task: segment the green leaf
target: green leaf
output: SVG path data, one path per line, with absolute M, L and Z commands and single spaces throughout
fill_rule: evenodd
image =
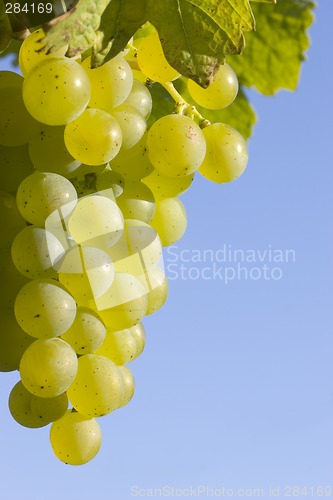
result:
M 276 4 L 277 2 L 277 0 L 251 0 L 249 1 L 260 3 L 269 3 Z
M 8 16 L 7 16 L 6 12 L 5 5 L 2 0 L 0 0 L 0 53 L 2 53 L 8 46 L 12 38 L 12 31 Z
M 257 28 L 256 34 L 247 37 L 247 46 L 243 55 L 227 59 L 235 71 L 241 83 L 248 87 L 254 87 L 260 92 L 266 95 L 273 95 L 280 89 L 296 90 L 299 78 L 301 65 L 305 58 L 304 54 L 310 43 L 306 31 L 313 21 L 313 13 L 314 3 L 309 0 L 279 0 L 275 6 L 264 3 L 253 5 Z

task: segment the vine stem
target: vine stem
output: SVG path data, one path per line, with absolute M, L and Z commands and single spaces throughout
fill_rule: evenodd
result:
M 172 82 L 168 82 L 164 83 L 160 83 L 174 100 L 176 103 L 176 112 L 181 114 L 185 114 L 189 115 L 193 119 L 195 116 L 199 121 L 199 127 L 203 128 L 211 124 L 205 117 L 203 117 L 196 108 L 196 107 L 188 103 L 184 99 L 174 86 Z

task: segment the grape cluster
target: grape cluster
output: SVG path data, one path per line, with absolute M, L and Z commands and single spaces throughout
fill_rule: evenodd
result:
M 43 33 L 38 29 L 22 43 L 19 60 L 22 75 L 7 71 L 0 71 L 0 164 L 3 171 L 0 187 L 0 235 L 2 284 L 0 302 L 2 327 L 0 335 L 0 370 L 5 371 L 19 370 L 20 378 L 9 395 L 9 412 L 19 424 L 33 429 L 51 424 L 50 440 L 53 451 L 61 461 L 74 465 L 86 463 L 96 455 L 101 445 L 101 432 L 97 419 L 127 405 L 134 393 L 134 377 L 126 365 L 141 354 L 145 345 L 145 331 L 140 320 L 162 308 L 168 293 L 168 284 L 163 268 L 162 247 L 176 242 L 184 233 L 187 222 L 185 209 L 179 198 L 191 185 L 196 171 L 215 182 L 227 182 L 239 176 L 246 167 L 247 157 L 246 143 L 236 130 L 223 123 L 210 124 L 193 113 L 193 107 L 182 104 L 176 113 L 157 119 L 148 130 L 147 121 L 152 109 L 152 100 L 149 88 L 153 81 L 167 86 L 180 75 L 166 62 L 158 36 L 154 30 L 144 37 L 136 38 L 130 48 L 97 69 L 92 69 L 90 57 L 73 60 L 65 57 L 65 49 L 49 55 L 40 50 Z M 232 103 L 238 91 L 237 78 L 229 65 L 220 68 L 213 86 L 204 90 L 192 81 L 188 81 L 188 90 L 195 101 L 208 109 L 220 109 Z

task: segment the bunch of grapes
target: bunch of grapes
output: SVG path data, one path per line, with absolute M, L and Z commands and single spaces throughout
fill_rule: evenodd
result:
M 0 72 L 0 164 L 2 169 L 0 199 L 1 297 L 0 370 L 5 371 L 19 370 L 20 379 L 9 394 L 9 410 L 14 419 L 23 426 L 37 428 L 50 424 L 50 442 L 55 455 L 63 462 L 75 465 L 86 463 L 96 455 L 102 442 L 98 419 L 126 405 L 134 395 L 134 378 L 127 365 L 141 354 L 145 345 L 145 332 L 141 322 L 145 315 L 158 311 L 167 299 L 168 285 L 163 266 L 162 247 L 177 242 L 185 232 L 187 222 L 185 208 L 178 197 L 191 186 L 196 171 L 215 182 L 227 182 L 237 177 L 244 171 L 247 161 L 246 143 L 237 131 L 223 123 L 210 124 L 180 97 L 175 113 L 158 118 L 148 129 L 147 122 L 153 106 L 149 86 L 157 82 L 177 97 L 177 92 L 171 82 L 180 76 L 166 61 L 157 32 L 153 30 L 147 36 L 135 39 L 131 47 L 97 69 L 92 69 L 90 56 L 74 60 L 64 56 L 66 49 L 48 55 L 41 50 L 43 33 L 39 30 L 32 33 L 21 46 L 19 61 L 22 75 L 7 71 Z M 237 77 L 226 63 L 221 67 L 213 84 L 207 90 L 188 80 L 188 90 L 195 102 L 208 109 L 220 109 L 232 103 L 238 91 Z

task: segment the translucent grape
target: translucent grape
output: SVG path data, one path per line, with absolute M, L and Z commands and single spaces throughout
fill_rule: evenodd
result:
M 57 278 L 57 273 L 54 267 L 64 254 L 65 250 L 59 240 L 50 232 L 44 229 L 32 225 L 25 228 L 18 233 L 12 244 L 11 251 L 13 262 L 18 270 L 25 276 L 30 279 L 43 278 Z
M 28 281 L 17 269 L 14 265 L 12 260 L 10 247 L 6 249 L 0 249 L 0 270 L 1 276 L 0 299 L 0 309 L 11 309 L 13 312 L 13 308 L 16 296 L 19 291 Z
M 18 210 L 15 198 L 14 196 L 10 194 L 0 190 L 0 249 L 5 248 L 10 248 L 13 240 L 17 233 L 26 226 L 26 222 Z
M 192 183 L 194 179 L 194 174 L 192 174 L 180 177 L 170 177 L 162 174 L 155 169 L 154 169 L 149 176 L 146 177 L 141 181 L 148 186 L 153 193 L 155 199 L 159 199 L 175 197 L 182 194 L 188 190 Z
M 62 418 L 52 424 L 50 432 L 50 442 L 54 453 L 59 460 L 67 464 L 74 465 L 81 465 L 86 463 L 93 459 L 99 451 L 101 444 L 102 435 L 100 427 L 97 421 L 93 418 L 89 418 L 80 414 L 80 413 L 69 410 Z
M 179 77 L 180 75 L 168 62 L 165 57 L 161 43 L 157 32 L 153 32 L 141 40 L 138 46 L 137 56 L 137 60 L 140 70 L 151 80 L 159 82 L 167 82 L 172 81 Z
M 149 223 L 153 218 L 155 211 L 155 202 L 153 194 L 151 191 L 143 182 L 138 181 L 136 182 L 127 182 L 123 192 L 117 199 L 117 203 L 125 219 L 132 219 L 141 220 L 146 223 Z
M 238 92 L 238 79 L 233 69 L 226 63 L 219 67 L 213 82 L 208 88 L 204 89 L 192 80 L 188 80 L 188 90 L 194 101 L 204 108 L 213 110 L 222 109 L 230 105 L 236 97 Z
M 157 231 L 161 240 L 163 246 L 168 246 L 178 241 L 183 235 L 187 226 L 187 218 L 185 209 L 181 201 L 177 198 L 165 198 L 167 199 L 158 200 L 156 204 L 156 210 L 155 215 L 151 223 L 152 227 Z
M 22 181 L 29 175 L 34 172 L 34 167 L 29 158 L 27 145 L 12 147 L 0 146 L 0 165 L 1 171 L 0 188 L 8 192 L 15 192 Z
M 53 422 L 59 419 L 67 412 L 68 406 L 68 398 L 66 393 L 63 393 L 57 396 L 48 398 L 42 398 L 31 394 L 31 400 L 30 405 L 32 414 L 41 420 L 47 421 L 47 423 Z
M 62 176 L 52 173 L 46 173 L 37 172 L 27 177 L 19 186 L 16 199 L 18 208 L 23 217 L 29 222 L 38 226 L 44 226 L 46 218 L 55 211 L 59 211 L 62 218 L 70 214 L 74 208 L 77 200 L 77 195 L 75 189 L 69 180 Z
M 122 376 L 117 366 L 109 359 L 105 357 L 93 354 L 87 354 L 79 358 L 77 374 L 73 383 L 70 387 L 67 392 L 70 401 L 76 410 L 84 415 L 91 417 L 106 415 L 119 407 L 123 396 L 124 389 Z
M 20 291 L 17 296 L 15 303 L 15 315 L 18 322 L 22 329 L 31 336 L 39 338 L 49 338 L 61 335 L 67 331 L 74 321 L 76 314 L 76 304 L 72 296 L 61 286 L 54 280 L 41 279 L 28 282 Z
M 98 109 L 86 109 L 78 118 L 67 125 L 65 131 L 65 144 L 70 154 L 77 160 L 89 165 L 98 165 L 106 163 L 110 161 L 116 156 L 120 149 L 122 142 L 122 134 L 120 126 L 114 117 L 102 110 Z
M 122 273 L 116 273 L 113 283 L 107 292 L 95 300 L 91 307 L 97 311 L 106 326 L 111 330 L 116 331 L 130 327 L 141 321 L 146 312 L 148 305 L 147 295 L 143 285 L 139 280 L 130 274 Z
M 28 347 L 21 358 L 20 367 L 20 373 L 23 385 L 32 393 L 37 396 L 49 398 L 58 396 L 67 390 L 72 383 L 76 375 L 78 366 L 78 362 L 76 354 L 70 345 L 61 339 L 57 338 L 37 340 Z
M 134 78 L 133 83 L 132 89 L 128 97 L 124 102 L 124 104 L 127 104 L 133 107 L 139 111 L 143 117 L 147 120 L 151 112 L 152 108 L 152 98 L 150 93 L 146 85 L 145 85 L 140 81 Z
M 103 343 L 106 333 L 106 328 L 97 313 L 89 308 L 79 307 L 77 311 L 76 317 L 74 322 L 69 329 L 62 335 L 62 339 L 69 343 L 78 354 L 87 354 L 95 352 Z
M 145 275 L 140 278 L 140 280 L 144 285 L 146 289 L 148 298 L 148 306 L 146 314 L 149 315 L 159 310 L 164 304 L 167 298 L 168 294 L 168 282 L 165 274 L 162 269 L 157 266 L 154 266 L 145 271 Z
M 68 222 L 68 227 L 72 238 L 79 244 L 87 246 L 96 246 L 102 248 L 106 248 L 114 244 L 121 236 L 124 227 L 124 223 L 122 214 L 116 203 L 107 197 L 98 195 L 92 195 L 79 200 L 75 209 Z
M 6 88 L 17 88 L 22 89 L 23 81 L 24 81 L 22 77 L 22 76 L 17 73 L 10 71 L 0 71 L 0 91 L 1 91 Z
M 137 350 L 136 340 L 131 333 L 131 329 L 126 329 L 118 331 L 113 332 L 111 331 L 107 331 L 106 337 L 103 343 L 96 352 L 96 354 L 107 357 L 107 358 L 112 360 L 116 365 L 121 365 L 126 364 L 132 361 L 135 357 Z
M 246 142 L 242 136 L 233 128 L 228 125 L 221 123 L 215 123 L 203 129 L 207 145 L 207 151 L 205 159 L 199 169 L 200 174 L 213 182 L 222 183 L 229 182 L 237 178 L 243 173 L 246 168 L 248 160 L 248 151 Z
M 139 111 L 132 106 L 125 103 L 110 111 L 110 113 L 117 121 L 121 129 L 122 133 L 122 149 L 128 149 L 132 147 L 139 142 L 142 137 L 146 131 L 147 127 L 147 123 Z
M 19 364 L 22 356 L 25 351 L 34 340 L 31 336 L 27 335 L 18 325 L 13 312 L 7 310 L 1 309 L 0 314 L 1 327 L 0 332 L 0 371 L 5 372 L 13 371 L 19 369 Z
M 204 159 L 206 151 L 206 145 L 204 136 L 199 126 L 187 116 L 175 114 L 164 116 L 155 122 L 148 132 L 147 145 L 149 159 L 155 168 L 161 173 L 167 176 L 174 177 L 185 176 L 191 174 L 198 169 Z
M 142 353 L 145 347 L 146 339 L 146 335 L 145 330 L 142 324 L 143 323 L 138 323 L 130 328 L 131 333 L 136 342 L 136 352 L 134 356 L 133 360 L 139 357 Z
M 97 176 L 96 183 L 96 190 L 101 191 L 112 189 L 114 198 L 116 198 L 122 194 L 124 187 L 124 180 L 121 174 L 110 169 L 111 168 L 107 168 Z M 107 194 L 101 193 L 105 195 Z
M 45 51 L 40 51 L 45 45 L 42 39 L 46 36 L 42 29 L 38 29 L 30 34 L 23 42 L 20 47 L 19 54 L 19 65 L 23 76 L 26 76 L 27 74 L 35 65 L 48 58 L 60 57 L 64 56 L 67 50 L 67 46 L 66 45 L 56 50 L 49 54 Z
M 91 84 L 91 98 L 89 104 L 90 107 L 97 108 L 108 112 L 123 103 L 130 93 L 133 83 L 133 77 L 131 68 L 126 60 L 122 57 L 118 55 L 98 68 L 91 69 L 91 58 L 89 57 L 82 62 L 82 66 L 87 73 Z
M 24 104 L 22 96 L 22 88 L 18 86 L 0 88 L 0 144 L 6 146 L 19 146 L 27 143 L 34 134 L 37 133 L 39 126 L 38 122 L 29 114 Z
M 33 396 L 24 386 L 20 380 L 13 388 L 9 396 L 8 403 L 9 409 L 12 416 L 16 422 L 25 427 L 30 428 L 37 428 L 42 427 L 50 423 L 50 421 L 44 418 L 41 418 L 37 415 L 32 412 L 31 405 L 31 401 Z
M 29 141 L 29 155 L 34 167 L 41 172 L 49 172 L 58 174 L 70 178 L 77 174 L 78 167 L 81 165 L 81 162 L 73 158 L 68 151 L 65 145 L 64 138 L 64 133 L 65 127 L 61 126 L 57 127 L 45 125 L 41 125 L 40 131 Z
M 121 403 L 119 407 L 120 408 L 126 405 L 130 402 L 134 395 L 135 387 L 135 383 L 133 375 L 131 371 L 128 367 L 124 366 L 119 366 L 119 369 L 121 373 L 123 379 L 124 387 L 124 392 L 123 397 Z
M 81 66 L 75 60 L 64 58 L 47 58 L 36 65 L 28 74 L 25 79 L 23 87 L 23 97 L 25 105 L 30 114 L 38 121 L 48 125 L 64 125 L 78 117 L 84 111 L 88 104 L 90 97 L 90 84 L 89 79 Z
M 131 148 L 122 150 L 117 155 L 110 163 L 111 169 L 121 174 L 126 182 L 137 181 L 142 179 L 150 174 L 154 169 L 154 168 L 148 157 L 146 149 L 147 132 L 138 143 Z

